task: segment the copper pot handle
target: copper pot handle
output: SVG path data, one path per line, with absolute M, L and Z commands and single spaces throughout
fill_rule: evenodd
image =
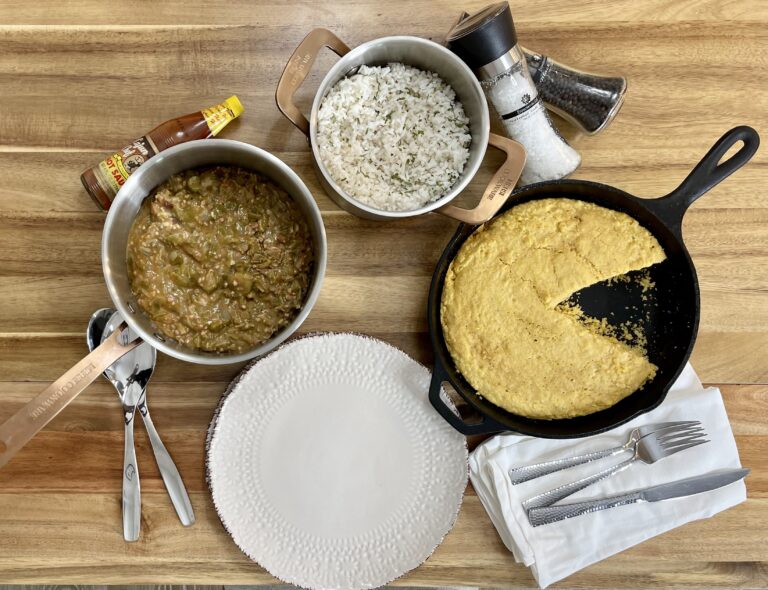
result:
M 327 47 L 340 56 L 347 54 L 351 49 L 331 32 L 323 28 L 318 28 L 313 30 L 303 39 L 290 58 L 284 69 L 278 82 L 275 97 L 278 109 L 301 131 L 309 138 L 310 132 L 309 121 L 294 103 L 293 98 L 295 93 L 305 80 L 318 54 L 323 47 Z
M 519 143 L 508 138 L 491 133 L 489 137 L 489 144 L 505 152 L 507 156 L 505 161 L 494 175 L 485 190 L 478 204 L 472 209 L 466 209 L 449 203 L 437 209 L 436 212 L 468 224 L 479 225 L 491 219 L 501 208 L 512 193 L 525 165 L 526 155 L 524 147 Z
M 4 466 L 12 457 L 56 416 L 108 367 L 125 354 L 143 342 L 138 338 L 126 343 L 122 341 L 127 337 L 127 329 L 124 323 L 105 341 L 6 421 L 0 425 L 0 468 Z

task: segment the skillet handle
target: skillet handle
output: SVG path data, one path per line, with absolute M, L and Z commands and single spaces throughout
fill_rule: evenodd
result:
M 293 100 L 294 95 L 306 78 L 320 51 L 323 47 L 327 47 L 340 56 L 347 54 L 351 49 L 331 32 L 323 28 L 318 28 L 311 31 L 302 41 L 291 56 L 282 73 L 277 86 L 275 97 L 278 109 L 301 131 L 309 138 L 310 132 L 310 125 L 308 120 L 295 104 Z
M 441 398 L 442 384 L 447 379 L 447 375 L 441 363 L 436 359 L 431 379 L 429 393 L 429 399 L 432 405 L 443 418 L 455 429 L 462 434 L 467 435 L 476 435 L 500 432 L 508 429 L 487 417 L 483 416 L 481 421 L 477 423 L 467 423 Z
M 738 126 L 725 133 L 706 154 L 676 189 L 664 197 L 644 201 L 669 228 L 680 235 L 683 216 L 691 204 L 748 162 L 758 149 L 760 142 L 759 135 L 753 128 L 746 126 Z M 729 149 L 740 141 L 744 144 L 734 155 L 724 161 L 720 161 Z

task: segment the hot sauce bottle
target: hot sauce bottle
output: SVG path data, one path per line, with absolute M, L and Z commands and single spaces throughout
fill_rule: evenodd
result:
M 220 104 L 164 122 L 143 136 L 84 172 L 81 176 L 81 180 L 86 190 L 102 209 L 108 210 L 119 189 L 131 174 L 152 156 L 173 146 L 187 141 L 214 137 L 231 121 L 238 117 L 244 110 L 237 96 L 232 96 Z

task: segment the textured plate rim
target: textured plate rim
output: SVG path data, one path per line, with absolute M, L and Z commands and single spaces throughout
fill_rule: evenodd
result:
M 211 443 L 224 405 L 234 390 L 257 363 L 298 341 L 321 336 L 329 336 L 350 335 L 360 337 L 380 343 L 399 352 L 431 373 L 432 371 L 425 365 L 416 360 L 400 348 L 386 341 L 363 333 L 351 331 L 317 331 L 290 338 L 268 353 L 252 360 L 235 376 L 222 394 L 218 402 L 206 433 L 204 452 L 204 467 L 206 483 L 213 507 L 222 526 L 239 551 L 251 561 L 281 582 L 310 590 L 327 590 L 302 586 L 284 579 L 267 569 L 253 556 L 236 542 L 232 532 L 225 523 L 213 494 L 211 471 Z M 465 459 L 464 482 L 464 489 L 450 519 L 450 525 L 434 546 L 419 564 L 386 581 L 382 585 L 388 584 L 406 575 L 424 564 L 444 541 L 446 537 L 454 528 L 463 504 L 469 479 L 468 446 L 466 437 L 462 436 Z M 451 409 L 456 411 L 455 405 L 447 394 L 444 398 Z

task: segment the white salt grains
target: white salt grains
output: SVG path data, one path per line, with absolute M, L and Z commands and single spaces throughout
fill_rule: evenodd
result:
M 579 153 L 566 143 L 554 127 L 544 107 L 530 78 L 524 61 L 506 72 L 492 79 L 483 81 L 482 85 L 488 98 L 500 115 L 508 136 L 522 144 L 525 148 L 527 155 L 526 163 L 520 179 L 520 185 L 563 178 L 569 175 L 580 165 L 581 159 Z

